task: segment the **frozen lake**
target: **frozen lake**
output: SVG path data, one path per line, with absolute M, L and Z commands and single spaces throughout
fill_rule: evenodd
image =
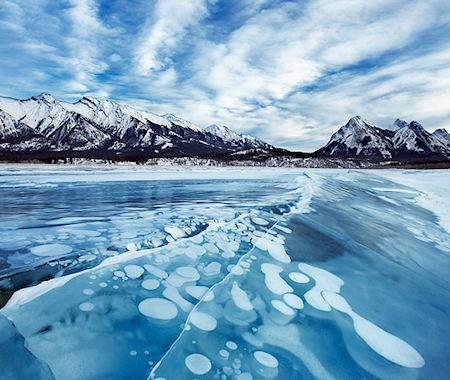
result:
M 0 379 L 240 379 L 429 379 L 450 377 L 450 171 L 311 170 L 272 168 L 202 168 L 5 166 L 0 166 L 0 294 Z

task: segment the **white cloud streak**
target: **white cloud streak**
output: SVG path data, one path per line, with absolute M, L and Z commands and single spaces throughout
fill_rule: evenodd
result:
M 24 67 L 15 68 L 13 62 L 5 61 L 0 70 L 4 75 L 2 89 L 8 89 L 12 83 L 18 88 L 52 90 L 66 98 L 75 98 L 87 93 L 102 97 L 109 97 L 159 113 L 171 112 L 201 125 L 213 123 L 226 124 L 242 132 L 254 133 L 274 144 L 294 149 L 312 150 L 325 143 L 331 133 L 355 114 L 360 114 L 383 126 L 397 117 L 420 120 L 428 128 L 449 127 L 450 67 L 450 39 L 444 37 L 450 28 L 450 3 L 436 0 L 375 0 L 368 2 L 360 0 L 315 0 L 294 2 L 213 0 L 157 0 L 150 7 L 145 0 L 131 7 L 123 0 L 113 16 L 101 14 L 97 0 L 68 0 L 58 9 L 49 13 L 48 0 L 34 0 L 21 7 L 19 0 L 5 0 L 0 18 L 0 35 L 5 43 L 0 48 L 0 58 L 10 57 L 11 47 Z M 137 8 L 146 14 L 132 27 L 123 22 L 113 23 L 125 13 L 127 22 L 137 19 L 133 13 Z M 46 65 L 40 66 L 41 60 L 47 60 Z
M 66 39 L 66 45 L 69 49 L 69 57 L 61 57 L 58 62 L 62 65 L 69 65 L 73 73 L 73 78 L 67 82 L 66 91 L 84 93 L 91 93 L 108 97 L 109 91 L 104 87 L 100 91 L 96 82 L 96 75 L 104 72 L 109 68 L 108 63 L 101 59 L 101 45 L 103 40 L 115 34 L 115 30 L 106 26 L 98 16 L 98 4 L 96 0 L 69 0 L 70 8 L 65 12 L 70 25 L 70 33 Z
M 197 24 L 208 13 L 206 0 L 186 0 L 182 1 L 172 0 L 158 0 L 152 15 L 149 19 L 141 34 L 135 53 L 136 69 L 137 74 L 144 76 L 149 75 L 152 70 L 160 70 L 170 64 L 170 58 L 173 54 L 179 42 L 185 35 L 189 28 Z
M 318 84 L 329 73 L 407 46 L 429 28 L 449 21 L 439 2 L 374 1 L 369 3 L 354 0 L 338 2 L 322 0 L 310 2 L 304 9 L 297 4 L 291 3 L 263 11 L 250 18 L 244 25 L 234 31 L 225 42 L 207 44 L 200 40 L 196 62 L 197 74 L 189 84 L 210 90 L 214 97 L 211 106 L 202 108 L 208 113 L 206 118 L 212 118 L 244 130 L 251 130 L 259 126 L 259 133 L 275 144 L 279 142 L 291 148 L 311 149 L 325 142 L 331 132 L 353 114 L 365 113 L 377 120 L 385 121 L 398 115 L 411 116 L 406 110 L 408 96 L 413 96 L 412 87 L 425 91 L 430 100 L 426 112 L 416 112 L 418 117 L 431 113 L 438 113 L 444 118 L 448 113 L 439 99 L 445 99 L 449 87 L 445 85 L 433 90 L 433 68 L 424 68 L 418 77 L 419 68 L 407 62 L 399 69 L 397 62 L 383 70 L 375 68 L 373 74 L 361 76 L 347 84 L 337 85 L 325 91 L 302 92 L 304 86 Z M 190 99 L 185 106 L 191 113 L 195 107 Z M 407 87 L 398 95 L 391 94 L 399 91 L 402 85 Z M 387 107 L 396 103 L 400 108 Z M 311 112 L 307 105 L 314 108 L 315 114 Z M 304 129 L 304 125 L 317 127 Z M 334 117 L 326 117 L 327 111 Z M 298 100 L 296 105 L 290 98 Z M 421 86 L 420 80 L 427 82 Z

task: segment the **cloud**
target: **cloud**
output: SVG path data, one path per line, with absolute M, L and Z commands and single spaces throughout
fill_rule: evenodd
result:
M 274 144 L 293 149 L 314 150 L 327 141 L 331 133 L 355 114 L 360 114 L 382 126 L 390 123 L 397 117 L 417 119 L 430 129 L 449 126 L 450 72 L 450 3 L 434 0 L 376 0 L 369 2 L 358 0 L 333 1 L 329 0 L 283 1 L 193 0 L 188 1 L 160 0 L 150 3 L 145 0 L 104 2 L 93 0 L 68 0 L 62 3 L 45 0 L 4 0 L 0 21 L 0 79 L 0 91 L 5 95 L 22 97 L 46 90 L 65 100 L 73 100 L 85 94 L 110 98 L 158 113 L 171 112 L 201 125 L 225 124 L 241 132 L 252 133 Z
M 139 40 L 135 53 L 136 67 L 136 72 L 140 75 L 148 75 L 150 71 L 162 69 L 170 64 L 171 57 L 179 42 L 186 34 L 189 28 L 198 23 L 201 19 L 207 15 L 207 1 L 203 0 L 186 0 L 181 2 L 176 0 L 158 0 L 155 6 L 152 17 L 150 17 L 141 34 Z
M 402 56 L 401 50 L 410 46 L 413 53 L 422 33 L 447 21 L 439 3 L 376 1 L 369 4 L 359 1 L 332 2 L 327 1 L 313 1 L 302 7 L 292 2 L 259 12 L 230 34 L 226 41 L 206 44 L 202 41 L 196 61 L 196 75 L 192 84 L 207 88 L 213 95 L 218 109 L 215 113 L 228 123 L 232 123 L 242 129 L 257 129 L 259 134 L 276 144 L 280 143 L 287 147 L 308 149 L 325 142 L 331 132 L 353 115 L 368 109 L 366 102 L 370 102 L 370 115 L 376 120 L 387 120 L 386 109 L 390 110 L 390 119 L 400 113 L 392 107 L 382 109 L 383 101 L 374 95 L 368 100 L 367 91 L 377 91 L 386 98 L 398 96 L 406 98 L 413 95 L 411 91 L 414 65 L 409 66 L 409 89 L 398 95 L 388 91 L 388 86 L 400 86 L 394 83 L 395 78 L 406 85 L 407 81 L 401 69 L 382 70 L 365 66 L 361 72 L 352 72 L 351 68 L 368 60 L 379 59 L 378 64 L 389 66 L 390 62 L 385 62 L 384 55 L 393 54 Z M 330 73 L 336 73 L 334 85 L 324 90 L 307 90 L 308 86 L 320 87 L 321 82 L 329 79 Z M 281 105 L 285 112 L 267 115 L 265 108 Z M 433 75 L 433 70 L 423 70 L 421 80 L 430 81 Z M 305 122 L 317 128 L 303 132 L 302 126 Z M 341 80 L 350 81 L 353 91 L 349 91 L 349 85 L 341 84 Z M 294 137 L 309 136 L 308 145 L 304 140 Z M 442 108 L 434 107 L 435 112 L 442 112 Z M 306 104 L 315 109 L 313 115 Z M 391 81 L 385 76 L 394 76 Z M 369 75 L 372 83 L 365 79 Z M 399 109 L 405 109 L 406 103 Z
M 98 4 L 96 0 L 69 0 L 69 7 L 66 11 L 66 16 L 70 26 L 68 35 L 65 42 L 68 49 L 69 56 L 57 60 L 62 65 L 69 65 L 72 71 L 73 79 L 67 83 L 67 91 L 92 92 L 96 92 L 96 75 L 106 72 L 109 67 L 108 63 L 103 59 L 101 48 L 102 41 L 115 34 L 115 30 L 104 24 L 98 15 Z M 110 93 L 103 87 L 101 91 L 105 96 Z

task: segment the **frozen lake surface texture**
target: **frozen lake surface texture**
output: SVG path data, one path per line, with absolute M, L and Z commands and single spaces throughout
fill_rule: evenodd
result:
M 234 168 L 222 169 L 120 167 L 104 168 L 1 166 L 0 171 L 0 291 L 0 379 L 168 379 L 448 379 L 450 375 L 450 171 L 371 171 Z

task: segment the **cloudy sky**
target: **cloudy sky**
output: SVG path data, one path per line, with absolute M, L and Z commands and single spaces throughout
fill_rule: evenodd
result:
M 396 117 L 419 120 L 429 130 L 450 126 L 450 2 L 443 0 L 302 0 L 296 1 L 262 0 L 0 0 L 0 95 L 24 98 L 46 91 L 62 100 L 75 101 L 84 95 L 106 98 L 159 114 L 170 112 L 201 125 L 224 124 L 241 132 L 252 133 L 278 146 L 307 151 L 314 150 L 327 141 L 331 133 L 356 113 L 382 126 L 390 125 Z

